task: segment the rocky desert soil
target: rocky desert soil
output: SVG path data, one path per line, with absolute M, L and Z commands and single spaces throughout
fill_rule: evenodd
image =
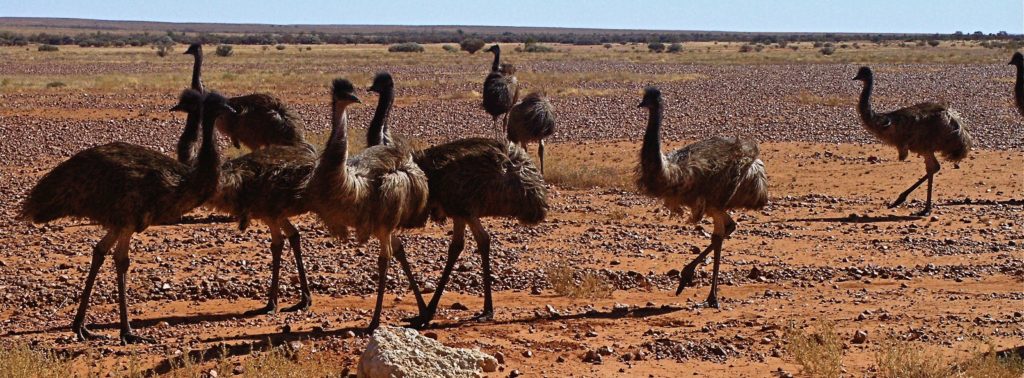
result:
M 1024 338 L 1024 142 L 1021 117 L 1011 105 L 1012 71 L 1001 58 L 969 64 L 876 63 L 876 109 L 891 109 L 929 99 L 946 99 L 964 115 L 977 149 L 957 167 L 946 162 L 936 179 L 936 206 L 931 217 L 910 216 L 923 202 L 923 188 L 904 206 L 888 210 L 885 204 L 925 172 L 921 158 L 898 161 L 895 149 L 875 143 L 859 124 L 854 107 L 860 84 L 850 80 L 861 62 L 770 64 L 709 64 L 677 59 L 621 59 L 607 53 L 576 61 L 591 50 L 580 49 L 557 55 L 509 54 L 527 88 L 547 90 L 558 110 L 558 130 L 548 146 L 549 178 L 551 210 L 545 223 L 529 228 L 501 218 L 484 221 L 492 235 L 496 320 L 482 323 L 470 319 L 482 305 L 480 263 L 471 238 L 429 333 L 447 345 L 479 348 L 504 360 L 499 376 L 695 376 L 773 376 L 801 373 L 783 344 L 784 329 L 833 322 L 846 345 L 842 364 L 850 376 L 874 376 L 874 353 L 883 340 L 899 340 L 949 356 L 966 356 L 988 342 L 1000 349 L 1020 347 Z M 35 51 L 3 47 L 0 66 L 0 244 L 0 344 L 21 342 L 69 353 L 81 369 L 117 370 L 136 360 L 155 373 L 166 372 L 176 355 L 202 356 L 225 345 L 232 361 L 245 360 L 251 348 L 293 341 L 353 368 L 367 340 L 362 331 L 372 310 L 377 245 L 331 238 L 312 216 L 298 218 L 315 302 L 309 312 L 247 317 L 242 312 L 262 305 L 269 280 L 269 234 L 259 225 L 241 233 L 228 218 L 199 208 L 179 224 L 153 227 L 133 240 L 129 306 L 134 327 L 160 343 L 124 347 L 113 341 L 76 342 L 68 328 L 99 228 L 77 219 L 32 226 L 15 218 L 25 193 L 41 175 L 82 148 L 122 140 L 171 153 L 184 120 L 165 111 L 188 81 L 189 57 L 176 54 L 162 60 L 149 50 L 69 49 L 45 57 Z M 375 71 L 394 73 L 400 99 L 391 118 L 393 133 L 428 143 L 490 134 L 490 120 L 478 106 L 480 87 L 490 56 L 430 52 L 412 58 L 341 48 L 276 56 L 253 48 L 230 58 L 209 57 L 204 82 L 231 95 L 269 90 L 292 104 L 314 136 L 328 129 L 327 86 L 331 77 L 349 76 L 367 86 Z M 692 288 L 674 297 L 675 273 L 709 242 L 710 223 L 690 224 L 666 211 L 658 201 L 640 196 L 630 183 L 647 114 L 636 107 L 642 87 L 660 85 L 666 96 L 666 151 L 712 135 L 741 135 L 759 140 L 771 183 L 769 207 L 759 212 L 736 213 L 739 229 L 725 244 L 719 310 L 702 306 L 711 282 L 708 266 Z M 420 285 L 430 291 L 439 276 L 447 247 L 448 225 L 434 225 L 402 234 Z M 546 273 L 562 264 L 602 277 L 616 289 L 605 299 L 572 299 L 555 294 Z M 101 271 L 88 317 L 103 334 L 116 335 L 114 268 L 110 264 Z M 415 303 L 394 263 L 390 272 L 384 322 L 395 326 L 415 312 Z M 297 284 L 293 264 L 285 258 L 283 304 L 296 300 Z M 373 109 L 366 105 L 349 116 L 351 125 L 367 125 Z M 867 333 L 867 340 L 853 340 L 858 330 Z M 57 80 L 68 86 L 47 88 Z

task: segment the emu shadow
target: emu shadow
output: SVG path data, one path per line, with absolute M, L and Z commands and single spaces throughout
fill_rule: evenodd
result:
M 659 307 L 646 307 L 629 310 L 629 309 L 604 311 L 591 310 L 583 313 L 567 315 L 563 315 L 545 316 L 535 315 L 531 317 L 508 320 L 508 321 L 479 322 L 471 318 L 456 321 L 448 323 L 436 324 L 432 323 L 422 329 L 447 329 L 458 328 L 465 325 L 482 324 L 502 325 L 539 323 L 544 321 L 563 320 L 594 319 L 644 318 L 654 316 L 658 316 L 680 311 L 686 309 L 681 307 L 665 306 Z
M 259 315 L 247 315 L 243 312 L 240 313 L 202 314 L 190 316 L 170 316 L 154 318 L 133 320 L 132 324 L 137 327 L 142 328 L 148 328 L 166 321 L 170 326 L 181 325 L 190 325 L 205 322 L 219 322 L 254 317 Z M 38 330 L 16 331 L 7 333 L 7 335 L 28 335 L 62 331 L 66 331 L 70 328 L 65 325 L 55 327 L 51 327 L 46 329 Z M 116 322 L 110 322 L 108 323 L 92 323 L 87 325 L 93 329 L 116 329 L 121 325 Z
M 1024 206 L 1024 199 L 993 200 L 982 200 L 960 199 L 959 199 L 946 202 L 941 205 L 946 206 L 961 206 L 970 205 L 993 206 Z
M 919 220 L 924 218 L 920 216 L 894 215 L 878 216 L 871 216 L 866 216 L 827 217 L 823 218 L 803 218 L 789 219 L 784 221 L 785 223 L 796 222 L 822 222 L 845 223 L 873 223 L 896 222 L 901 222 Z

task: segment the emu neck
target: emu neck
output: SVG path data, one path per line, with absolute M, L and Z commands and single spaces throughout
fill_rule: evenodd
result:
M 869 127 L 873 126 L 872 122 L 875 115 L 871 105 L 871 98 L 873 87 L 873 78 L 869 77 L 864 82 L 864 86 L 859 100 L 858 111 L 865 126 Z
M 200 198 L 204 200 L 216 192 L 219 180 L 220 166 L 220 158 L 214 133 L 215 128 L 216 114 L 211 114 L 207 113 L 202 115 L 202 142 L 198 156 L 196 160 L 195 173 L 195 190 Z
M 339 175 L 341 180 L 344 181 L 345 164 L 347 163 L 347 117 L 345 108 L 340 108 L 336 105 L 332 105 L 332 118 L 331 122 L 332 126 L 330 135 L 320 159 L 320 163 L 317 169 L 321 170 L 320 174 L 330 176 Z
M 491 69 L 492 72 L 496 72 L 499 70 L 500 60 L 500 50 L 494 50 L 494 58 Z
M 201 113 L 197 111 L 188 112 L 184 130 L 179 139 L 177 146 L 177 160 L 183 164 L 191 166 L 195 163 L 195 158 L 193 148 L 199 137 L 199 129 L 201 118 Z
M 1016 65 L 1016 79 L 1014 88 L 1015 98 L 1015 102 L 1021 114 L 1024 114 L 1024 64 Z
M 390 139 L 387 134 L 387 123 L 392 106 L 394 102 L 394 92 L 393 88 L 385 88 L 381 93 L 373 118 L 367 131 L 367 147 L 375 146 L 382 144 L 386 145 L 390 143 Z
M 201 69 L 203 58 L 203 54 L 201 49 L 199 49 L 194 56 L 194 64 L 191 82 L 191 88 L 200 92 L 204 92 L 204 88 L 201 79 Z
M 660 130 L 662 119 L 662 106 L 660 102 L 653 105 L 649 108 L 649 116 L 648 125 L 644 137 L 641 153 L 641 163 L 647 172 L 660 172 L 664 166 L 663 157 L 661 149 Z

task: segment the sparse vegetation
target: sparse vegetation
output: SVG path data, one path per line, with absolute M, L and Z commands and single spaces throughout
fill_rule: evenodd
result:
M 33 350 L 26 343 L 16 343 L 18 344 L 0 346 L 0 377 L 18 378 L 23 377 L 56 378 L 72 377 L 72 369 L 66 360 L 60 357 L 53 352 Z
M 286 49 L 286 45 L 282 44 L 277 44 L 275 47 L 276 50 L 281 51 Z
M 164 36 L 164 37 L 157 41 L 155 45 L 157 55 L 161 57 L 165 57 L 171 52 L 172 52 L 175 44 L 174 40 L 168 36 Z
M 1014 353 L 1004 356 L 1000 356 L 995 352 L 995 348 L 989 345 L 987 351 L 968 358 L 962 362 L 957 363 L 935 351 L 928 351 L 924 345 L 918 345 L 913 342 L 903 341 L 890 338 L 880 343 L 879 348 L 875 353 L 875 361 L 879 378 L 944 378 L 948 377 L 981 378 L 1016 378 L 1024 376 L 1024 361 L 1021 356 Z
M 37 51 L 44 52 L 52 52 L 59 51 L 59 49 L 57 46 L 48 44 L 43 44 L 38 46 Z
M 216 50 L 216 54 L 217 56 L 226 57 L 233 55 L 233 45 L 222 44 L 217 46 Z
M 47 89 L 48 88 L 60 88 L 68 86 L 63 82 L 59 81 L 54 81 L 46 84 Z
M 614 287 L 608 282 L 606 278 L 593 271 L 584 271 L 578 272 L 573 268 L 566 264 L 560 263 L 547 270 L 547 278 L 554 291 L 559 295 L 575 299 L 598 299 L 609 298 L 614 290 Z M 574 278 L 579 273 L 580 279 L 578 283 Z
M 447 52 L 454 53 L 458 52 L 460 50 L 459 49 L 452 45 L 446 44 L 442 46 L 442 49 Z
M 818 51 L 823 55 L 829 56 L 834 54 L 835 50 L 835 48 L 830 46 L 825 46 L 827 47 L 823 47 Z
M 664 43 L 658 42 L 652 42 L 648 44 L 648 49 L 652 52 L 659 53 L 664 51 L 666 47 Z
M 524 52 L 539 53 L 543 53 L 552 52 L 556 50 L 549 46 L 544 45 L 534 42 L 530 41 L 530 42 L 525 43 L 523 49 L 516 49 Z
M 803 368 L 803 372 L 809 376 L 827 378 L 840 377 L 842 369 L 843 343 L 838 337 L 833 323 L 822 321 L 815 326 L 815 333 L 809 333 L 804 327 L 799 327 L 794 323 L 790 323 L 785 332 L 785 336 L 788 341 L 786 348 L 790 356 Z
M 927 43 L 928 45 L 932 47 L 936 47 L 940 45 L 940 42 L 937 40 L 929 40 Z
M 412 42 L 396 44 L 389 46 L 388 51 L 391 52 L 413 52 L 415 53 L 424 52 L 424 47 L 417 43 Z
M 679 53 L 683 51 L 683 45 L 680 43 L 676 42 L 668 46 L 667 51 L 667 52 L 672 53 Z
M 485 44 L 483 40 L 476 38 L 471 38 L 463 40 L 460 44 L 460 48 L 464 51 L 468 51 L 470 54 L 474 54 L 483 48 Z

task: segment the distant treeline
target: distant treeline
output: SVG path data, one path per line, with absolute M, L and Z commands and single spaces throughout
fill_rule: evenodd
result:
M 707 41 L 740 42 L 765 44 L 795 42 L 824 42 L 869 41 L 877 42 L 897 40 L 911 41 L 930 40 L 1022 40 L 1024 37 L 1003 32 L 986 34 L 979 31 L 972 33 L 957 32 L 952 34 L 862 34 L 840 33 L 763 33 L 695 32 L 561 33 L 520 33 L 506 32 L 494 34 L 465 33 L 460 29 L 456 31 L 398 31 L 383 33 L 326 33 L 318 32 L 233 34 L 169 32 L 163 33 L 130 33 L 88 32 L 71 35 L 67 34 L 41 33 L 25 34 L 0 30 L 0 45 L 26 45 L 31 43 L 57 45 L 75 45 L 89 47 L 145 46 L 169 42 L 180 43 L 192 43 L 252 45 L 299 44 L 389 44 L 410 42 L 423 43 L 457 43 L 467 38 L 506 43 L 524 43 L 528 41 L 582 45 L 599 45 L 609 43 L 643 43 L 660 42 L 665 43 Z

